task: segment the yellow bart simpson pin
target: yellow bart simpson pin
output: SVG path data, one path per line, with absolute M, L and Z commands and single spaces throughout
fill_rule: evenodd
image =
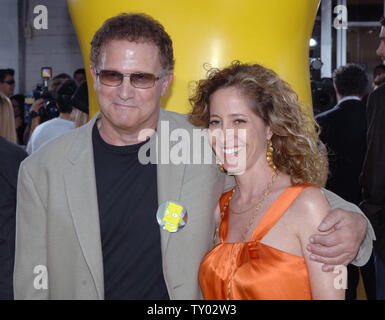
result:
M 187 222 L 187 214 L 186 210 L 183 205 L 175 201 L 171 201 L 169 200 L 160 205 L 157 212 L 157 220 L 162 229 L 166 230 L 170 232 L 176 232 L 183 228 Z

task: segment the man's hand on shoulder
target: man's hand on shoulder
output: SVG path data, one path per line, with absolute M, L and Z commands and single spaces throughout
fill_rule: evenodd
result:
M 340 265 L 347 265 L 353 261 L 357 254 L 361 244 L 365 237 L 367 230 L 367 221 L 361 214 L 336 208 L 329 213 L 323 220 L 318 229 L 321 232 L 331 232 L 327 234 L 314 234 L 309 238 L 310 243 L 307 247 L 307 250 L 311 252 L 311 259 L 323 263 L 322 271 L 333 271 L 335 266 Z

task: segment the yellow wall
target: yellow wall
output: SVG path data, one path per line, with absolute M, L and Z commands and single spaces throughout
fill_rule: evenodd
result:
M 152 16 L 162 24 L 173 40 L 176 63 L 174 80 L 169 92 L 162 102 L 162 108 L 185 113 L 189 111 L 188 99 L 195 80 L 205 77 L 205 64 L 215 67 L 224 67 L 234 60 L 260 63 L 274 70 L 284 79 L 290 83 L 303 102 L 311 104 L 308 61 L 309 43 L 318 6 L 320 0 L 163 0 L 68 0 L 70 12 L 79 40 L 87 72 L 87 80 L 92 81 L 88 70 L 89 60 L 90 42 L 94 33 L 106 19 L 122 12 L 143 12 Z M 89 84 L 91 116 L 98 110 L 95 94 Z

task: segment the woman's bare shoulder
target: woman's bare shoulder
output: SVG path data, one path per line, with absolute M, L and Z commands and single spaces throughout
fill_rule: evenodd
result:
M 330 210 L 330 206 L 328 201 L 323 193 L 321 188 L 315 187 L 306 187 L 300 194 L 289 209 L 291 218 L 297 222 L 299 222 L 295 224 L 298 226 L 298 233 L 306 233 L 306 235 L 311 234 L 315 231 L 317 231 L 318 227 L 329 212 Z

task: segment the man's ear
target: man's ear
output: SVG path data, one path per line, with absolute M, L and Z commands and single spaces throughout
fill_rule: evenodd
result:
M 90 66 L 90 71 L 93 81 L 93 86 L 95 91 L 97 90 L 98 84 L 97 80 L 97 76 L 95 72 L 95 67 L 91 65 Z
M 335 84 L 333 82 L 333 85 L 336 95 L 339 95 L 339 93 L 337 89 Z
M 172 82 L 174 74 L 173 72 L 169 72 L 165 77 L 165 78 L 162 84 L 161 96 L 167 95 L 166 94 L 168 89 Z

